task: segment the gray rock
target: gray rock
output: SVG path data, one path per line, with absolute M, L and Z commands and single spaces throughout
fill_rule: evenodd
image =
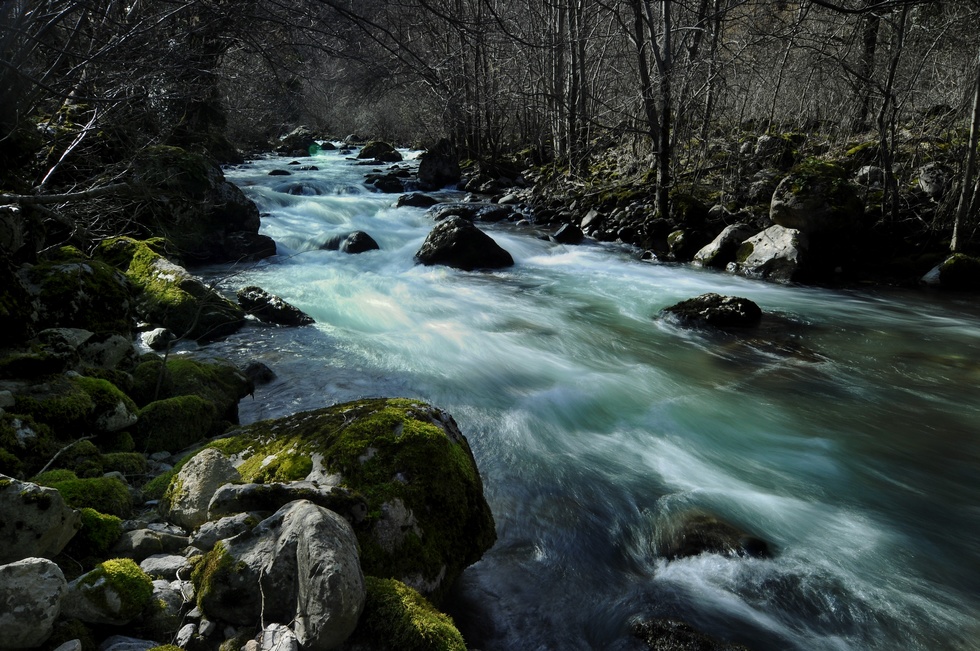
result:
M 144 344 L 153 350 L 158 351 L 166 350 L 176 337 L 168 328 L 159 327 L 149 331 L 141 333 L 140 338 Z
M 745 276 L 786 283 L 796 280 L 802 271 L 807 247 L 807 237 L 798 230 L 775 225 L 743 241 L 737 252 L 737 261 L 728 265 L 729 269 Z
M 33 648 L 41 645 L 50 637 L 55 622 L 60 614 L 62 598 L 69 587 L 60 568 L 50 560 L 39 558 L 26 558 L 0 567 L 0 629 L 3 639 L 0 645 L 5 649 Z
M 298 651 L 299 647 L 299 643 L 296 635 L 286 626 L 279 624 L 269 624 L 263 630 L 261 634 L 261 640 L 258 646 L 261 651 Z
M 189 623 L 180 628 L 175 637 L 175 641 L 176 645 L 182 648 L 188 647 L 196 635 L 197 627 L 195 623 Z
M 178 552 L 186 548 L 191 541 L 188 537 L 146 528 L 125 532 L 113 547 L 112 552 L 117 557 L 121 556 L 131 558 L 138 562 L 154 554 L 171 553 Z
M 82 651 L 83 648 L 81 640 L 77 639 L 73 639 L 66 642 L 55 648 L 54 651 Z
M 770 205 L 770 218 L 773 224 L 802 231 L 808 234 L 846 231 L 860 224 L 864 208 L 854 188 L 847 182 L 842 167 L 830 164 L 821 164 L 797 168 L 780 181 L 773 194 Z
M 720 328 L 740 328 L 757 326 L 761 319 L 762 313 L 758 305 L 746 298 L 719 295 L 715 293 L 708 293 L 678 303 L 664 309 L 664 313 L 672 316 L 685 325 L 700 326 L 704 325 Z
M 181 555 L 163 554 L 155 554 L 144 559 L 140 564 L 140 568 L 147 574 L 152 577 L 161 577 L 168 580 L 176 579 L 180 570 L 189 570 L 191 566 L 187 558 Z
M 304 499 L 286 505 L 249 532 L 224 541 L 212 554 L 226 555 L 229 562 L 222 560 L 208 577 L 208 591 L 202 592 L 200 602 L 206 615 L 234 624 L 249 625 L 264 616 L 266 620 L 294 622 L 296 638 L 305 651 L 325 651 L 341 645 L 354 629 L 364 605 L 365 588 L 359 560 L 357 542 L 351 526 L 339 515 Z
M 237 514 L 210 520 L 202 525 L 192 538 L 190 544 L 203 551 L 210 551 L 219 540 L 233 537 L 254 527 L 262 518 L 256 513 L 241 512 Z M 212 512 L 211 517 L 215 517 Z
M 755 231 L 752 227 L 741 223 L 728 226 L 710 243 L 698 251 L 693 258 L 694 265 L 723 268 L 729 263 L 735 261 L 737 251 L 742 242 L 753 235 Z
M 227 484 L 216 491 L 208 507 L 208 519 L 212 520 L 227 515 L 246 512 L 265 512 L 270 513 L 293 501 L 304 499 L 342 515 L 350 520 L 357 521 L 362 520 L 367 511 L 366 503 L 347 489 L 337 486 L 323 486 L 310 481 L 283 482 L 264 483 Z
M 256 286 L 249 286 L 239 290 L 236 294 L 240 305 L 245 312 L 265 322 L 287 326 L 302 326 L 314 323 L 314 319 L 278 296 L 270 294 Z
M 80 514 L 66 505 L 60 493 L 54 489 L 0 475 L 0 539 L 4 540 L 0 548 L 0 563 L 7 563 L 31 557 L 52 557 L 58 554 L 81 527 Z
M 120 635 L 116 635 L 108 638 L 102 642 L 99 647 L 99 651 L 147 651 L 161 644 L 158 642 Z
M 452 215 L 435 226 L 415 255 L 416 262 L 426 265 L 445 265 L 467 271 L 478 269 L 494 269 L 512 266 L 514 262 L 512 256 L 502 248 L 489 236 L 465 219 Z
M 82 362 L 90 366 L 105 369 L 117 369 L 128 370 L 134 368 L 138 362 L 138 354 L 130 338 L 118 334 L 94 335 L 77 348 Z
M 207 508 L 212 496 L 222 485 L 242 479 L 229 459 L 220 452 L 212 448 L 207 448 L 192 458 L 180 471 L 171 482 L 169 498 L 160 503 L 165 517 L 172 522 L 188 530 L 196 529 L 207 520 Z
M 885 179 L 885 171 L 880 167 L 869 165 L 865 165 L 858 169 L 854 178 L 855 182 L 863 186 L 871 188 L 875 188 L 883 186 Z
M 935 200 L 940 198 L 945 194 L 949 187 L 952 179 L 952 172 L 945 166 L 939 163 L 933 162 L 916 169 L 915 176 L 919 189 L 928 197 Z
M 105 624 L 115 626 L 124 626 L 142 614 L 152 599 L 152 585 L 148 585 L 149 590 L 143 591 L 144 582 L 151 583 L 129 560 L 120 560 L 113 563 L 107 561 L 97 566 L 92 570 L 80 576 L 68 585 L 68 590 L 62 602 L 62 612 L 65 617 L 77 619 L 90 624 Z

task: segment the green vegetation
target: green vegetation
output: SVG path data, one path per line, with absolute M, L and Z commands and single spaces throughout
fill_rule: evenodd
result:
M 104 561 L 80 580 L 79 587 L 90 601 L 108 612 L 112 612 L 118 619 L 129 621 L 140 615 L 150 605 L 153 589 L 152 580 L 132 559 L 120 558 Z
M 123 482 L 111 477 L 77 478 L 73 473 L 67 474 L 67 471 L 53 471 L 59 473 L 53 477 L 46 473 L 34 479 L 37 483 L 57 489 L 68 505 L 77 508 L 89 507 L 103 513 L 125 518 L 129 517 L 133 508 L 133 500 L 128 488 Z
M 375 651 L 466 651 L 465 642 L 449 616 L 436 610 L 422 595 L 400 581 L 366 576 L 365 581 L 367 592 L 365 607 L 357 628 L 347 643 L 356 648 L 371 649 Z

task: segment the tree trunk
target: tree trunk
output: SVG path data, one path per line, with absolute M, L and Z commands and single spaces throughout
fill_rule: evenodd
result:
M 950 243 L 950 252 L 955 253 L 961 249 L 960 234 L 964 222 L 971 206 L 976 173 L 976 162 L 978 143 L 980 139 L 980 53 L 978 53 L 976 76 L 974 82 L 974 98 L 973 102 L 971 127 L 966 161 L 961 182 L 960 193 L 954 219 L 952 235 Z

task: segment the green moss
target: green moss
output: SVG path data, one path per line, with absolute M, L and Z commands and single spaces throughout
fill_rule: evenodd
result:
M 237 430 L 234 435 L 209 444 L 223 452 L 243 455 L 244 461 L 238 469 L 245 481 L 261 482 L 301 479 L 313 468 L 312 456 L 321 458 L 328 472 L 341 474 L 343 485 L 366 499 L 369 516 L 355 527 L 362 550 L 362 565 L 367 573 L 389 577 L 418 577 L 434 583 L 443 570 L 448 576 L 431 596 L 438 600 L 463 568 L 479 559 L 495 540 L 493 520 L 482 494 L 482 483 L 465 439 L 449 437 L 436 422 L 442 416 L 430 406 L 411 400 L 365 400 L 259 423 Z M 384 515 L 386 505 L 400 502 L 416 517 L 421 536 L 410 530 L 399 540 L 379 540 L 373 527 Z
M 164 496 L 170 483 L 176 474 L 176 470 L 171 469 L 156 477 L 149 481 L 142 489 L 144 497 L 149 500 L 161 500 Z
M 356 629 L 348 643 L 357 648 L 367 648 L 381 651 L 466 651 L 465 642 L 449 616 L 436 610 L 422 595 L 400 581 L 366 576 L 365 581 L 367 592 L 365 607 Z
M 99 419 L 115 412 L 121 403 L 128 410 L 135 413 L 136 406 L 131 399 L 108 381 L 82 376 L 54 378 L 45 385 L 46 392 L 33 395 L 22 394 L 17 396 L 13 411 L 30 416 L 37 421 L 51 427 L 55 433 L 65 438 L 74 437 L 81 430 L 100 430 L 103 426 Z
M 153 647 L 147 651 L 184 651 L 184 648 L 171 644 L 167 644 Z M 240 646 L 236 646 L 235 649 L 237 650 Z
M 959 290 L 980 290 L 980 258 L 969 256 L 959 252 L 948 257 L 940 266 L 940 283 L 943 288 Z
M 150 452 L 165 451 L 178 451 L 202 440 L 212 433 L 218 423 L 216 409 L 213 403 L 197 395 L 185 395 L 151 402 L 142 409 L 135 429 L 136 441 L 140 449 Z
M 216 577 L 221 574 L 235 571 L 236 565 L 233 559 L 220 540 L 212 550 L 203 556 L 195 559 L 191 576 L 191 581 L 195 587 L 197 603 L 203 610 L 203 605 L 213 592 L 213 588 Z
M 92 630 L 88 625 L 76 619 L 56 621 L 52 635 L 47 641 L 44 648 L 47 649 L 56 649 L 64 643 L 74 640 L 79 640 L 82 645 L 82 651 L 97 651 L 99 647 Z
M 122 535 L 122 520 L 116 516 L 101 513 L 94 509 L 86 507 L 80 510 L 81 520 L 81 528 L 70 541 L 68 551 L 73 557 L 80 558 L 88 556 L 96 556 L 103 557 Z
M 215 360 L 205 362 L 183 357 L 169 359 L 166 364 L 159 358 L 144 361 L 134 371 L 135 382 L 133 396 L 137 403 L 144 407 L 155 401 L 182 396 L 197 396 L 213 405 L 215 412 L 208 434 L 220 432 L 221 421 L 238 422 L 237 407 L 239 400 L 252 392 L 253 386 L 246 376 L 230 362 Z M 199 417 L 203 416 L 201 404 L 195 406 L 187 404 L 194 409 Z M 158 408 L 170 410 L 180 403 L 171 403 Z
M 147 460 L 145 455 L 141 453 L 131 452 L 115 452 L 101 455 L 101 461 L 104 472 L 119 472 L 128 478 L 133 478 L 140 477 L 146 474 L 147 470 Z
M 107 560 L 88 573 L 80 580 L 79 585 L 88 599 L 102 608 L 107 608 L 112 602 L 108 595 L 110 591 L 119 597 L 120 603 L 118 609 L 112 607 L 113 612 L 117 613 L 120 619 L 129 620 L 136 618 L 150 605 L 153 589 L 152 580 L 132 559 L 120 558 Z
M 58 489 L 67 504 L 75 508 L 90 507 L 100 512 L 126 518 L 130 516 L 133 506 L 133 500 L 126 485 L 117 479 L 110 477 L 96 477 L 55 481 L 43 484 Z
M 63 469 L 56 469 L 47 471 L 36 476 L 31 480 L 35 483 L 45 486 L 50 486 L 54 483 L 75 480 L 79 479 L 75 473 L 69 470 Z

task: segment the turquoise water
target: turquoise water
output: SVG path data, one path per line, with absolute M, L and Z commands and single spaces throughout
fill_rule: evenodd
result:
M 262 360 L 280 376 L 240 406 L 245 422 L 366 396 L 421 397 L 453 414 L 471 443 L 497 523 L 499 542 L 462 579 L 450 608 L 471 646 L 487 651 L 518 649 L 636 649 L 628 627 L 637 617 L 679 617 L 712 634 L 762 649 L 979 649 L 980 586 L 980 310 L 974 297 L 886 290 L 842 291 L 772 285 L 692 268 L 641 263 L 632 252 L 608 245 L 560 246 L 511 225 L 480 225 L 517 260 L 514 268 L 488 274 L 414 265 L 412 257 L 433 225 L 420 208 L 393 208 L 394 196 L 367 192 L 361 181 L 366 170 L 331 151 L 313 158 L 320 170 L 268 177 L 272 168 L 290 169 L 285 159 L 260 160 L 227 173 L 263 211 L 262 231 L 278 241 L 279 256 L 252 266 L 219 270 L 228 289 L 255 283 L 314 316 L 317 326 L 288 330 L 253 324 L 214 349 L 239 361 Z M 732 559 L 710 554 L 668 562 L 655 554 L 656 533 L 690 508 L 708 510 L 769 541 L 778 552 L 772 559 Z M 761 332 L 739 337 L 684 329 L 656 316 L 667 305 L 708 291 L 750 297 L 767 312 Z M 382 249 L 354 256 L 317 249 L 328 237 L 357 229 L 370 233 Z

